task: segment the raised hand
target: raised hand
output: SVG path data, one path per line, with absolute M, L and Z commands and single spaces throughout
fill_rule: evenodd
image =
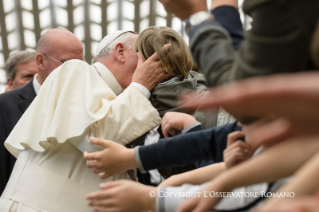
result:
M 160 61 L 156 52 L 150 57 L 146 60 L 142 57 L 141 53 L 137 52 L 138 58 L 138 62 L 137 67 L 134 73 L 132 78 L 132 82 L 136 82 L 142 85 L 148 89 L 150 91 L 161 82 L 170 77 L 172 77 L 170 75 L 166 73 L 166 71 L 165 66 L 164 68 L 161 61 Z M 171 44 L 165 44 L 163 48 L 167 50 L 167 51 L 171 48 Z
M 159 0 L 163 5 L 166 11 L 174 14 L 174 15 L 182 20 L 184 20 L 191 16 L 193 14 L 200 11 L 207 11 L 208 9 L 207 10 L 206 0 Z

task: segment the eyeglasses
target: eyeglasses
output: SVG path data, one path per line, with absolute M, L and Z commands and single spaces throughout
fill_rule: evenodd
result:
M 50 59 L 51 59 L 56 62 L 62 64 L 65 62 L 62 62 L 47 55 L 43 53 L 42 54 L 44 55 Z

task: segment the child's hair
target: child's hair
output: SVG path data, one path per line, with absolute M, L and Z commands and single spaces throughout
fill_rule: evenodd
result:
M 136 41 L 135 46 L 135 50 L 141 53 L 146 60 L 156 52 L 161 60 L 163 65 L 167 70 L 168 73 L 174 76 L 181 76 L 188 77 L 188 73 L 192 68 L 192 62 L 190 54 L 188 47 L 183 39 L 177 32 L 172 29 L 168 27 L 154 27 L 154 26 L 146 29 L 139 35 Z M 171 48 L 168 50 L 163 50 L 163 46 L 169 43 L 171 44 Z

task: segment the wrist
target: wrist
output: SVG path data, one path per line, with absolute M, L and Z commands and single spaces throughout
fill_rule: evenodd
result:
M 211 186 L 209 186 L 213 188 L 217 191 L 227 192 L 233 190 L 234 188 L 232 186 L 231 180 L 228 180 L 233 178 L 229 178 L 227 172 L 223 172 L 211 181 Z
M 195 13 L 191 15 L 188 19 L 184 20 L 185 24 L 185 30 L 188 35 L 189 35 L 191 30 L 196 26 L 202 23 L 203 22 L 207 21 L 211 21 L 213 20 L 213 16 L 209 11 L 205 10 L 206 11 L 200 11 Z
M 146 198 L 144 199 L 143 206 L 145 210 L 150 211 L 156 211 L 156 200 L 158 192 L 157 188 L 156 187 L 146 186 L 145 187 L 145 191 L 144 193 L 146 194 Z M 150 196 L 151 192 L 155 192 L 155 196 L 153 197 Z
M 214 9 L 221 6 L 231 6 L 237 9 L 238 7 L 237 0 L 212 0 L 211 9 Z
M 125 163 L 126 161 L 128 165 L 128 169 L 134 169 L 138 167 L 135 159 L 134 149 L 126 149 L 126 151 L 124 155 L 126 159 L 125 158 Z
M 206 4 L 204 5 L 198 5 L 198 7 L 191 7 L 189 11 L 187 16 L 184 17 L 180 20 L 185 21 L 187 19 L 188 19 L 193 15 L 199 12 L 203 12 L 204 10 L 204 12 L 208 11 L 208 9 L 206 5 Z
M 189 119 L 185 120 L 183 127 L 183 129 L 184 129 L 189 126 L 195 123 L 197 123 L 197 121 L 194 117 L 190 116 L 192 117 L 189 117 Z

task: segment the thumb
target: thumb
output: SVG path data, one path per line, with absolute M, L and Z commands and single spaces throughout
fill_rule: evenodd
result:
M 107 148 L 109 145 L 109 141 L 98 138 L 92 137 L 89 138 L 89 139 L 91 143 L 95 145 L 100 146 Z
M 144 59 L 141 53 L 139 52 L 137 52 L 138 61 L 137 66 L 138 67 L 142 64 L 143 64 L 145 60 Z

